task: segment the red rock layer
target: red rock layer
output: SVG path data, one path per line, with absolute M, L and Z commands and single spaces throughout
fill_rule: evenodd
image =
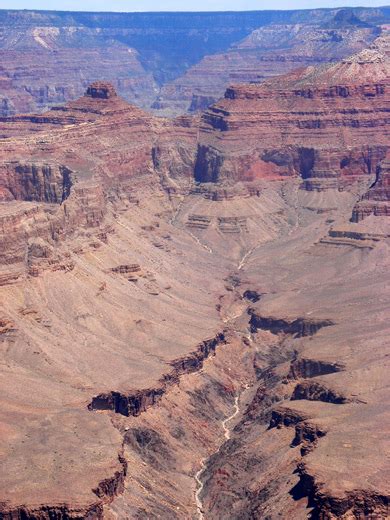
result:
M 355 206 L 353 210 L 352 219 L 353 222 L 358 222 L 362 220 L 366 217 L 372 214 L 376 216 L 390 216 L 390 161 L 387 157 L 378 167 L 377 176 L 376 180 L 366 193 L 362 197 L 360 201 Z
M 342 188 L 359 177 L 373 175 L 377 166 L 384 156 L 389 142 L 389 134 L 387 122 L 389 78 L 389 62 L 386 54 L 372 48 L 338 64 L 317 68 L 308 68 L 260 85 L 239 85 L 229 88 L 225 94 L 225 98 L 206 111 L 202 116 L 195 176 L 199 182 L 233 181 L 243 180 L 250 181 L 262 178 L 277 178 L 298 175 L 303 179 L 303 186 L 309 190 L 329 188 Z
M 241 42 L 236 44 L 226 53 L 207 56 L 199 63 L 188 70 L 185 75 L 162 87 L 160 98 L 153 106 L 160 109 L 173 108 L 180 110 L 187 109 L 191 111 L 202 110 L 220 98 L 229 85 L 243 82 L 248 83 L 259 83 L 271 77 L 287 73 L 298 68 L 329 62 L 333 62 L 363 49 L 378 35 L 378 28 L 355 25 L 338 26 L 337 22 L 330 22 L 326 28 L 320 25 L 271 25 L 257 29 Z

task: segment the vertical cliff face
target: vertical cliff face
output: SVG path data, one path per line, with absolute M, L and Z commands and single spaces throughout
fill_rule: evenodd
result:
M 72 173 L 70 169 L 65 166 L 53 164 L 42 164 L 37 163 L 25 164 L 18 162 L 6 163 L 1 165 L 3 171 L 0 175 L 3 185 L 0 185 L 1 200 L 20 200 L 51 203 L 57 204 L 65 201 L 70 195 L 72 184 Z
M 153 106 L 166 109 L 170 114 L 204 107 L 222 96 L 224 90 L 231 82 L 260 80 L 303 65 L 336 59 L 361 49 L 371 41 L 379 24 L 387 22 L 388 14 L 385 8 L 372 9 L 361 8 L 335 20 L 338 10 L 230 12 L 224 13 L 73 13 L 26 11 L 1 11 L 0 22 L 3 29 L 0 44 L 0 56 L 2 65 L 0 115 L 8 115 L 45 110 L 54 105 L 63 104 L 82 95 L 88 84 L 98 80 L 110 81 L 123 97 L 143 108 Z
M 221 97 L 228 86 L 239 83 L 260 83 L 274 76 L 281 75 L 298 68 L 337 61 L 361 50 L 369 45 L 380 33 L 380 29 L 361 20 L 349 10 L 341 11 L 325 23 L 313 19 L 310 23 L 280 24 L 276 23 L 258 28 L 241 41 L 235 43 L 224 53 L 204 57 L 201 61 L 192 67 L 182 76 L 162 87 L 160 95 L 154 106 L 160 108 L 175 107 L 182 110 L 203 110 Z
M 216 183 L 220 178 L 220 172 L 224 159 L 222 155 L 216 150 L 200 144 L 198 147 L 195 166 L 194 173 L 195 182 L 205 183 L 210 182 Z
M 360 178 L 370 178 L 385 155 L 388 142 L 388 132 L 386 122 L 386 107 L 388 95 L 389 62 L 386 48 L 381 44 L 341 62 L 335 65 L 306 69 L 260 85 L 240 85 L 229 88 L 225 94 L 225 98 L 211 107 L 202 115 L 197 162 L 195 170 L 197 180 L 205 182 L 249 180 L 298 176 L 302 179 L 302 187 L 308 190 L 320 190 L 328 188 L 341 189 Z
M 376 178 L 375 181 L 357 204 L 353 207 L 352 222 L 359 222 L 369 215 L 382 216 L 390 216 L 390 210 L 389 204 L 390 198 L 390 162 L 388 157 L 377 166 Z

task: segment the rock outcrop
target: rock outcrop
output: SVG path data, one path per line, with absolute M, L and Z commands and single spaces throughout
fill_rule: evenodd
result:
M 4 263 L 9 274 L 3 273 L 4 279 L 14 279 L 17 272 L 22 273 L 27 266 L 28 240 L 39 237 L 57 244 L 76 231 L 79 225 L 96 229 L 102 221 L 106 206 L 106 198 L 120 188 L 127 190 L 127 196 L 131 197 L 132 185 L 136 182 L 162 183 L 167 190 L 180 191 L 180 183 L 185 184 L 192 174 L 195 156 L 196 120 L 183 117 L 171 121 L 155 118 L 124 101 L 110 83 L 96 82 L 89 86 L 83 97 L 64 106 L 57 107 L 41 115 L 2 117 L 1 127 L 5 136 L 0 157 L 0 201 L 9 202 L 1 216 L 4 232 L 2 236 Z M 26 228 L 24 224 L 25 211 L 33 216 L 31 222 L 40 222 Z M 27 202 L 44 204 L 27 206 Z M 10 240 L 10 231 L 15 236 Z
M 125 416 L 138 416 L 150 407 L 154 406 L 169 389 L 173 385 L 178 383 L 180 376 L 199 371 L 203 366 L 204 361 L 209 357 L 215 354 L 216 348 L 225 342 L 225 338 L 222 332 L 214 338 L 205 341 L 198 346 L 197 350 L 189 355 L 171 362 L 173 369 L 171 372 L 164 375 L 159 382 L 159 386 L 155 388 L 135 391 L 127 396 L 115 391 L 105 394 L 101 394 L 93 398 L 91 402 L 87 407 L 91 410 L 111 410 Z
M 265 316 L 257 315 L 251 308 L 249 311 L 251 317 L 249 323 L 252 332 L 256 332 L 260 329 L 269 331 L 275 334 L 281 333 L 294 335 L 296 337 L 312 336 L 319 330 L 324 327 L 335 325 L 330 319 L 318 320 L 307 318 L 298 318 L 291 320 L 287 320 L 270 316 Z
M 385 156 L 389 138 L 386 119 L 389 79 L 389 63 L 386 49 L 376 46 L 338 64 L 315 68 L 311 67 L 260 85 L 239 85 L 231 87 L 225 92 L 225 98 L 208 109 L 202 116 L 195 175 L 197 182 L 228 182 L 282 179 L 297 176 L 302 179 L 302 187 L 307 190 L 322 190 L 328 188 L 343 189 L 353 182 L 372 179 L 379 164 Z
M 382 216 L 390 216 L 390 159 L 386 158 L 377 166 L 377 170 L 375 182 L 371 186 L 367 192 L 362 196 L 360 201 L 353 207 L 352 220 L 354 222 L 359 222 L 369 215 Z
M 153 106 L 157 108 L 173 108 L 192 111 L 203 110 L 222 97 L 228 85 L 242 83 L 260 83 L 274 76 L 280 75 L 299 68 L 337 61 L 361 50 L 369 45 L 381 33 L 379 28 L 364 22 L 355 16 L 351 10 L 341 10 L 331 19 L 325 23 L 313 21 L 308 24 L 274 24 L 258 28 L 241 41 L 233 44 L 227 52 L 204 57 L 201 61 L 192 67 L 182 76 L 162 87 L 158 100 Z

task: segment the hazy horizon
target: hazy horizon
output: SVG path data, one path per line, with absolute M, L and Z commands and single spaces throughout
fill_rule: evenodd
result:
M 352 1 L 348 2 L 341 0 L 318 1 L 300 0 L 293 2 L 286 0 L 275 0 L 271 2 L 252 0 L 213 0 L 189 0 L 185 8 L 181 0 L 167 0 L 163 2 L 156 0 L 113 0 L 109 2 L 105 0 L 84 0 L 81 7 L 79 0 L 59 0 L 55 3 L 51 0 L 0 0 L 0 9 L 12 9 L 17 10 L 21 9 L 34 10 L 67 11 L 112 12 L 203 12 L 265 10 L 284 10 L 330 8 L 355 7 L 381 7 L 388 6 L 387 2 L 376 2 L 371 0 L 363 1 Z

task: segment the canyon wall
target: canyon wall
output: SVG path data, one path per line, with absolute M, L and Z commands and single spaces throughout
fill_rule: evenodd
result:
M 162 109 L 175 107 L 179 110 L 201 111 L 223 96 L 227 86 L 239 83 L 260 83 L 271 77 L 284 74 L 295 69 L 323 63 L 334 62 L 357 52 L 368 46 L 381 32 L 381 28 L 362 21 L 349 10 L 339 10 L 334 17 L 323 23 L 314 17 L 311 23 L 281 24 L 275 23 L 256 29 L 244 39 L 235 43 L 224 53 L 206 56 L 198 63 L 193 66 L 183 75 L 162 87 L 158 100 L 154 103 L 153 107 Z
M 0 407 L 0 519 L 186 518 L 232 519 L 253 518 L 386 518 L 389 493 L 384 454 L 388 443 L 389 228 L 388 217 L 388 59 L 384 34 L 370 48 L 336 64 L 305 68 L 260 85 L 232 85 L 223 99 L 199 115 L 162 119 L 129 104 L 107 82 L 94 82 L 80 98 L 42 114 L 1 116 L 0 121 L 0 346 L 1 350 Z
M 47 109 L 81 96 L 89 83 L 98 80 L 111 81 L 122 96 L 142 107 L 163 107 L 167 114 L 182 112 L 190 108 L 201 108 L 222 95 L 224 90 L 232 80 L 249 81 L 260 76 L 274 75 L 281 72 L 281 65 L 293 68 L 297 65 L 337 58 L 358 50 L 370 42 L 380 25 L 389 20 L 388 8 L 358 8 L 341 21 L 346 27 L 340 28 L 340 20 L 330 28 L 325 27 L 337 14 L 338 10 L 268 11 L 225 13 L 89 13 L 43 11 L 0 11 L 0 40 L 1 74 L 0 115 L 9 115 Z M 313 50 L 291 50 L 297 47 L 297 31 L 304 37 L 313 38 L 313 33 L 323 26 L 323 33 Z M 280 33 L 284 35 L 285 47 L 275 54 L 269 39 L 280 38 Z M 258 35 L 263 26 L 267 26 L 264 45 Z M 361 21 L 353 24 L 355 17 Z M 273 27 L 268 24 L 284 24 Z M 228 53 L 225 59 L 220 53 Z
M 224 98 L 204 112 L 201 119 L 195 178 L 198 182 L 236 181 L 255 181 L 259 179 L 277 179 L 298 175 L 302 180 L 302 187 L 307 190 L 319 190 L 329 188 L 343 189 L 349 184 L 362 178 L 373 179 L 377 167 L 386 154 L 388 144 L 387 107 L 389 64 L 387 48 L 379 38 L 372 47 L 334 65 L 328 65 L 317 68 L 310 67 L 259 85 L 240 85 L 229 87 Z

